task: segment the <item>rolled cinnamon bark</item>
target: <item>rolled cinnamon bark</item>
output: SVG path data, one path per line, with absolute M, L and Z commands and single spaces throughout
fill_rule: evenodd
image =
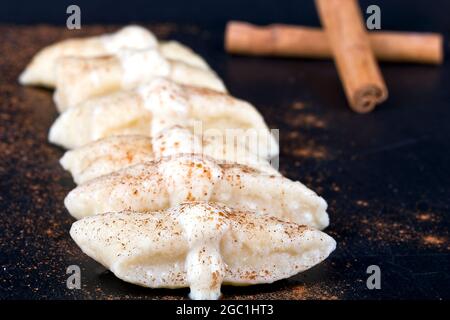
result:
M 322 29 L 309 27 L 278 24 L 266 26 L 257 26 L 244 22 L 232 21 L 227 24 L 225 36 L 225 47 L 229 53 L 260 56 L 275 56 L 317 58 L 332 58 L 332 51 L 325 33 Z M 443 60 L 443 39 L 441 34 L 429 33 L 380 31 L 378 32 L 369 32 L 369 38 L 372 49 L 377 59 L 382 61 L 405 62 L 432 64 L 441 64 Z
M 316 0 L 315 2 L 330 45 L 332 50 L 334 59 L 350 105 L 353 110 L 360 113 L 364 113 L 372 111 L 377 105 L 386 100 L 388 93 L 385 83 L 372 50 L 368 35 L 364 24 L 359 6 L 356 0 Z

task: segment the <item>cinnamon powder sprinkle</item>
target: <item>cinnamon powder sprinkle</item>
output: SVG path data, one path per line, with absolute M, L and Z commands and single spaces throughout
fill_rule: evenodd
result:
M 296 110 L 302 110 L 306 108 L 306 104 L 304 102 L 298 101 L 296 101 L 292 103 L 291 108 L 291 109 Z
M 443 237 L 435 236 L 431 235 L 427 235 L 422 238 L 425 245 L 436 246 L 441 246 L 447 242 L 447 239 Z

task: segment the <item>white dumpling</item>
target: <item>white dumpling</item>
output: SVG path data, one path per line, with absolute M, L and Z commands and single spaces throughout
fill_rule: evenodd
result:
M 89 181 L 80 185 L 71 191 L 64 200 L 65 205 L 71 215 L 78 219 L 105 212 L 126 210 L 145 211 L 162 210 L 186 201 L 205 201 L 220 202 L 235 208 L 245 208 L 293 222 L 310 226 L 315 228 L 322 229 L 328 226 L 329 222 L 325 200 L 299 182 L 292 181 L 279 175 L 269 175 L 251 167 L 235 164 L 219 164 L 214 160 L 206 156 L 182 154 L 149 162 L 138 164 Z
M 168 127 L 179 125 L 190 129 L 196 136 L 200 136 L 204 140 L 223 140 L 236 137 L 236 144 L 245 146 L 246 150 L 262 159 L 269 159 L 277 155 L 279 150 L 277 142 L 269 130 L 262 117 L 251 104 L 228 95 L 211 90 L 179 85 L 165 79 L 156 79 L 148 84 L 141 86 L 134 90 L 122 91 L 89 100 L 73 108 L 68 109 L 59 116 L 50 129 L 49 138 L 50 142 L 72 149 L 109 136 L 123 134 L 155 135 Z
M 203 141 L 186 128 L 176 126 L 165 129 L 153 138 L 133 135 L 113 136 L 95 141 L 84 146 L 66 152 L 60 161 L 61 165 L 72 174 L 75 182 L 79 184 L 100 176 L 146 161 L 151 161 L 160 157 L 165 157 L 185 153 L 192 153 L 203 154 L 212 157 L 220 163 L 236 163 L 250 166 L 269 174 L 280 174 L 270 164 L 267 160 L 261 159 L 251 153 L 243 147 L 238 148 L 208 141 Z
M 132 91 L 119 91 L 112 94 L 89 100 L 60 114 L 49 130 L 49 141 L 53 143 L 64 147 L 70 149 L 78 147 L 99 139 L 115 135 L 123 135 L 127 134 L 142 135 L 149 135 L 150 131 L 151 118 L 151 112 L 145 109 L 141 98 Z
M 169 59 L 181 61 L 199 68 L 209 69 L 209 67 L 203 59 L 189 48 L 178 42 L 174 41 L 162 42 L 158 44 L 156 37 L 148 30 L 142 27 L 134 25 L 129 25 L 113 33 L 83 38 L 67 39 L 48 46 L 39 51 L 33 58 L 19 78 L 19 83 L 27 85 L 39 85 L 53 88 L 56 84 L 55 64 L 58 59 L 65 56 L 80 57 L 97 57 L 114 54 L 124 48 L 139 49 L 154 48 L 159 47 L 163 56 Z
M 144 28 L 139 26 L 132 25 L 123 28 L 114 33 L 84 38 L 67 39 L 48 46 L 39 51 L 34 57 L 23 73 L 20 76 L 19 80 L 21 84 L 37 85 L 41 85 L 49 87 L 54 87 L 56 83 L 55 66 L 58 59 L 65 56 L 88 57 L 95 57 L 113 54 L 121 49 L 126 48 L 142 49 L 154 47 L 158 45 L 157 40 L 151 32 Z
M 64 169 L 70 171 L 74 179 L 77 184 L 85 182 L 92 179 L 142 162 L 154 160 L 154 155 L 151 140 L 148 136 L 128 135 L 121 136 L 113 136 L 90 143 L 82 147 L 73 150 L 67 151 L 60 160 L 60 162 Z
M 329 256 L 336 246 L 335 240 L 323 232 L 299 225 L 249 211 L 232 209 L 222 205 L 213 203 L 191 202 L 164 211 L 154 212 L 127 212 L 107 213 L 79 220 L 73 224 L 69 233 L 83 252 L 109 269 L 120 279 L 137 285 L 154 288 L 171 288 L 190 287 L 190 299 L 219 299 L 221 284 L 238 285 L 248 285 L 272 282 L 289 277 L 306 270 L 321 262 Z
M 122 89 L 130 89 L 148 82 L 157 77 L 166 77 L 178 83 L 207 88 L 222 92 L 227 92 L 223 83 L 214 71 L 196 67 L 180 61 L 167 59 L 155 48 L 141 50 L 123 49 L 114 55 L 90 58 L 70 57 L 62 57 L 57 60 L 56 67 L 56 90 L 54 94 L 54 100 L 57 106 L 58 110 L 62 111 L 88 99 Z

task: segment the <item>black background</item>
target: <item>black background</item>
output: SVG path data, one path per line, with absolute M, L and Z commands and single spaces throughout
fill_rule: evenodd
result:
M 31 24 L 46 23 L 64 25 L 66 20 L 66 7 L 72 4 L 80 5 L 82 15 L 82 22 L 87 24 L 98 23 L 119 24 L 133 22 L 162 22 L 193 23 L 202 26 L 221 28 L 229 19 L 244 20 L 264 24 L 275 22 L 292 23 L 318 26 L 319 22 L 312 0 L 281 0 L 277 1 L 257 0 L 230 0 L 226 1 L 196 0 L 191 1 L 175 0 L 156 1 L 152 0 L 103 1 L 69 1 L 65 0 L 57 1 L 46 0 L 34 1 L 14 0 L 16 1 L 1 1 L 0 16 L 0 22 L 5 23 Z M 449 2 L 445 0 L 414 0 L 410 1 L 400 0 L 366 0 L 360 1 L 361 7 L 365 8 L 371 4 L 376 4 L 382 7 L 382 29 L 429 31 L 449 32 L 448 15 Z
M 450 209 L 450 67 L 447 56 L 443 66 L 382 63 L 381 68 L 389 89 L 390 99 L 370 114 L 358 115 L 349 110 L 333 62 L 296 59 L 271 59 L 228 56 L 223 50 L 223 29 L 227 20 L 234 19 L 263 24 L 275 22 L 319 26 L 312 1 L 172 1 L 130 1 L 7 1 L 0 5 L 0 24 L 33 24 L 47 23 L 64 26 L 68 4 L 79 4 L 82 14 L 82 32 L 90 33 L 89 24 L 124 24 L 135 22 L 147 24 L 176 23 L 179 27 L 168 35 L 189 45 L 203 55 L 224 80 L 232 94 L 255 104 L 271 127 L 280 129 L 281 148 L 280 169 L 289 178 L 302 181 L 328 200 L 331 223 L 327 231 L 338 241 L 338 248 L 326 262 L 303 274 L 271 285 L 242 288 L 224 288 L 225 298 L 294 298 L 381 299 L 450 299 L 449 213 Z M 14 81 L 26 64 L 10 65 L 2 52 L 0 68 L 2 90 L 8 93 L 1 103 L 1 111 L 9 117 L 0 118 L 3 129 L 18 131 L 5 134 L 0 130 L 2 142 L 22 152 L 0 158 L 1 213 L 0 298 L 96 298 L 186 298 L 187 290 L 172 291 L 143 289 L 122 282 L 83 254 L 72 242 L 67 232 L 72 220 L 61 204 L 65 194 L 74 186 L 69 175 L 59 167 L 58 160 L 63 151 L 46 143 L 46 131 L 56 116 L 50 93 L 40 89 L 19 87 Z M 414 1 L 387 0 L 383 1 L 360 1 L 363 8 L 371 3 L 382 7 L 382 29 L 441 32 L 446 36 L 445 48 L 448 48 L 450 1 Z M 36 49 L 72 34 L 60 32 L 49 37 L 41 32 L 27 44 L 16 41 L 12 33 L 0 35 L 0 42 L 11 42 L 9 53 L 29 45 Z M 75 263 L 82 267 L 82 290 L 70 291 L 65 288 L 65 267 Z M 372 264 L 380 265 L 382 272 L 382 289 L 371 291 L 366 288 L 366 267 Z M 324 157 L 309 156 L 297 151 L 304 148 L 323 151 Z M 54 237 L 48 236 L 48 220 L 57 225 Z M 19 125 L 24 120 L 36 124 L 32 130 Z M 320 120 L 324 125 L 304 122 L 308 117 Z M 306 108 L 297 111 L 294 102 L 301 102 Z M 14 107 L 13 99 L 24 101 L 20 107 Z M 35 192 L 45 201 L 36 204 Z M 191 25 L 196 26 L 201 32 L 191 32 Z M 33 27 L 19 31 L 32 34 Z M 42 153 L 42 147 L 53 156 Z M 304 294 L 296 292 L 303 287 Z

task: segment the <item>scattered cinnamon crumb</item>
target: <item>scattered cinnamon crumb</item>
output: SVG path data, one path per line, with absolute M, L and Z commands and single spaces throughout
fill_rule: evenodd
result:
M 336 192 L 340 192 L 341 190 L 339 186 L 335 183 L 332 183 L 331 189 Z
M 420 237 L 419 233 L 411 225 L 407 225 L 395 222 L 385 221 L 379 220 L 379 218 L 369 218 L 364 218 L 359 222 L 367 226 L 366 228 L 362 228 L 361 232 L 368 241 L 372 241 L 380 243 L 402 243 L 414 241 L 417 241 Z
M 440 246 L 444 244 L 444 243 L 448 240 L 442 237 L 430 235 L 426 235 L 428 236 L 424 236 L 422 240 L 427 245 Z
M 435 222 L 439 221 L 439 219 L 435 214 L 431 213 L 420 213 L 416 215 L 416 219 L 422 222 Z
M 369 203 L 367 201 L 363 200 L 357 200 L 356 203 L 358 206 L 364 207 L 368 207 L 369 205 Z
M 297 157 L 311 158 L 320 159 L 325 159 L 327 154 L 324 147 L 319 146 L 315 147 L 311 147 L 305 146 L 306 147 L 297 148 L 293 150 L 292 150 L 291 154 Z
M 301 285 L 292 288 L 292 294 L 299 298 L 301 298 L 305 296 L 306 291 L 305 286 Z
M 296 113 L 298 112 L 294 113 L 290 112 L 284 119 L 287 124 L 293 127 L 317 128 L 321 129 L 325 127 L 326 126 L 325 121 L 312 114 Z
M 306 106 L 304 102 L 299 101 L 295 101 L 291 106 L 292 109 L 295 110 L 301 110 L 305 109 Z
M 297 299 L 301 300 L 305 299 L 326 300 L 338 300 L 339 298 L 335 295 L 329 292 L 328 291 L 327 289 L 317 285 L 308 286 L 304 285 L 297 285 L 297 286 L 290 288 L 291 292 L 293 296 L 292 299 Z
M 306 115 L 303 117 L 303 121 L 306 126 L 308 126 L 318 128 L 324 128 L 325 126 L 325 121 L 321 119 L 320 119 L 313 115 Z
M 324 146 L 318 145 L 312 140 L 307 140 L 303 137 L 296 131 L 292 131 L 286 136 L 290 140 L 295 140 L 295 143 L 290 144 L 288 140 L 284 145 L 283 151 L 295 157 L 305 158 L 324 159 L 328 158 L 328 154 L 327 150 Z
M 429 221 L 431 219 L 431 215 L 426 213 L 422 213 L 416 216 L 418 220 L 423 221 Z

